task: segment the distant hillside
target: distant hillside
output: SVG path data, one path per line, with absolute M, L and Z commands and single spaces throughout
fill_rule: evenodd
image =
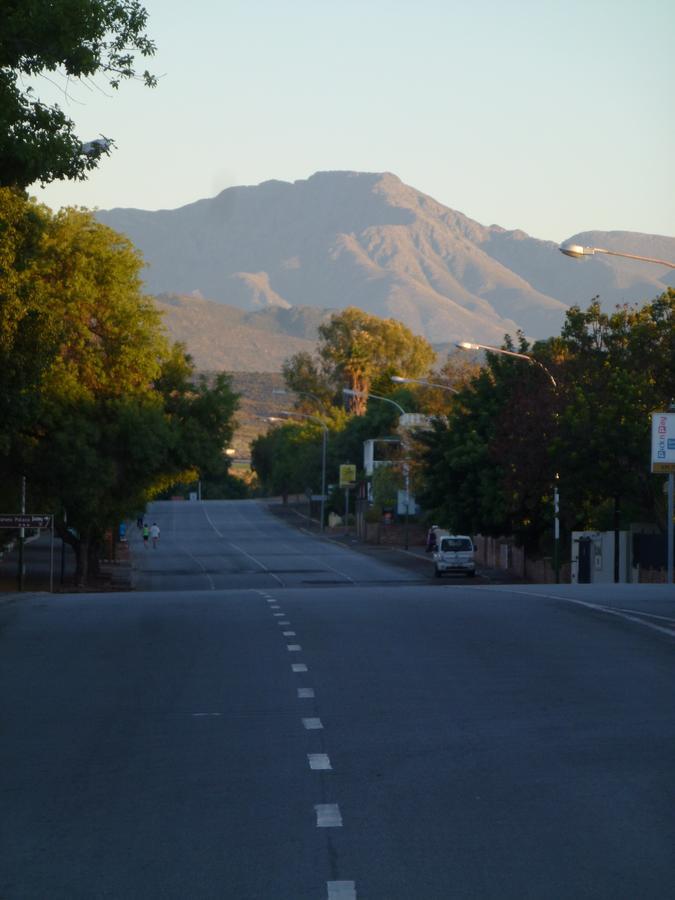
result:
M 187 297 L 166 294 L 155 298 L 155 302 L 162 315 L 166 330 L 173 339 L 185 343 L 199 370 L 239 372 L 279 372 L 284 359 L 300 351 L 312 352 L 315 346 L 318 326 L 328 313 L 323 310 L 304 308 L 287 309 L 275 307 L 249 312 L 193 296 Z
M 384 173 L 324 172 L 294 183 L 270 181 L 257 186 L 232 188 L 179 209 L 150 212 L 121 209 L 97 213 L 99 220 L 128 235 L 147 259 L 146 286 L 151 293 L 198 294 L 243 310 L 289 311 L 296 306 L 328 310 L 354 305 L 377 315 L 397 318 L 436 344 L 469 338 L 492 344 L 518 329 L 535 338 L 558 333 L 568 306 L 576 302 L 584 306 L 598 293 L 604 306 L 653 299 L 672 279 L 671 270 L 601 255 L 575 262 L 561 255 L 555 244 L 492 225 L 487 228 L 401 182 L 395 175 Z M 629 233 L 589 233 L 574 236 L 575 241 L 675 260 L 675 238 Z M 257 344 L 252 353 L 272 353 L 271 347 Z M 213 313 L 204 314 L 203 326 L 214 325 Z M 271 316 L 270 325 L 281 330 L 281 320 Z

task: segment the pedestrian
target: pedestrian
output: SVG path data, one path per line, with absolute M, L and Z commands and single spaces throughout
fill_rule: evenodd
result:
M 154 522 L 150 528 L 150 535 L 152 539 L 153 545 L 156 550 L 158 540 L 160 535 L 160 529 L 156 522 Z
M 149 538 L 150 532 L 149 526 L 144 522 L 142 531 L 143 537 L 143 543 L 145 548 L 147 549 L 148 545 Z
M 425 548 L 426 552 L 431 552 L 436 549 L 436 529 L 439 527 L 436 525 L 432 525 L 429 529 L 427 534 L 426 541 L 426 546 Z
M 138 516 L 136 522 L 137 529 L 141 530 L 143 526 L 144 522 L 143 521 L 143 516 Z

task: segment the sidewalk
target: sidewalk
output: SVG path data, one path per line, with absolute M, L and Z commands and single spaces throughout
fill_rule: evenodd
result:
M 438 579 L 434 577 L 434 568 L 431 554 L 426 554 L 424 546 L 411 544 L 407 549 L 403 546 L 366 543 L 357 537 L 355 533 L 346 534 L 345 525 L 335 529 L 326 528 L 322 536 L 317 520 L 309 519 L 305 513 L 290 506 L 275 502 L 267 502 L 269 511 L 283 520 L 289 525 L 310 533 L 324 540 L 339 544 L 383 562 L 417 574 L 420 580 L 437 585 L 459 583 L 463 585 L 508 584 L 522 583 L 521 579 L 504 570 L 478 565 L 475 578 L 458 575 L 451 575 Z
M 93 580 L 84 588 L 77 587 L 74 580 L 75 566 L 75 558 L 71 547 L 67 543 L 63 548 L 63 581 L 61 580 L 62 562 L 62 541 L 55 537 L 54 544 L 53 569 L 53 593 L 92 592 L 109 592 L 130 590 L 130 564 L 128 548 L 125 544 L 117 544 L 116 549 L 116 560 L 102 560 L 100 564 L 100 576 Z M 50 537 L 48 533 L 43 533 L 38 537 L 30 537 L 24 545 L 24 586 L 23 593 L 40 592 L 49 592 L 50 584 Z M 0 593 L 18 594 L 18 541 L 0 557 Z

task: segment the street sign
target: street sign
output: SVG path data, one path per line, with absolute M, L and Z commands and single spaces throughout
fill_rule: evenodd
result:
M 0 528 L 49 528 L 51 523 L 51 515 L 47 514 L 0 514 Z
M 675 473 L 675 413 L 657 412 L 652 414 L 651 472 L 663 474 Z
M 341 464 L 339 468 L 339 487 L 349 487 L 354 486 L 356 479 L 356 466 L 352 464 Z

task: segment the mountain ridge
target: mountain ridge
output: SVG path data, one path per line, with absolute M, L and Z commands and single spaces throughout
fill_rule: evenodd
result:
M 405 184 L 393 173 L 320 172 L 296 182 L 269 180 L 258 185 L 234 187 L 174 210 L 149 211 L 122 209 L 97 212 L 99 220 L 128 235 L 145 256 L 145 286 L 152 294 L 195 294 L 250 312 L 271 308 L 313 307 L 325 311 L 354 305 L 379 316 L 396 318 L 437 344 L 465 338 L 493 344 L 520 330 L 534 339 L 558 333 L 567 308 L 574 303 L 584 306 L 598 294 L 607 309 L 619 303 L 648 301 L 669 285 L 668 270 L 614 257 L 596 256 L 575 262 L 561 255 L 555 243 L 534 238 L 523 231 L 484 225 Z M 675 238 L 628 232 L 581 232 L 573 241 L 675 260 Z

